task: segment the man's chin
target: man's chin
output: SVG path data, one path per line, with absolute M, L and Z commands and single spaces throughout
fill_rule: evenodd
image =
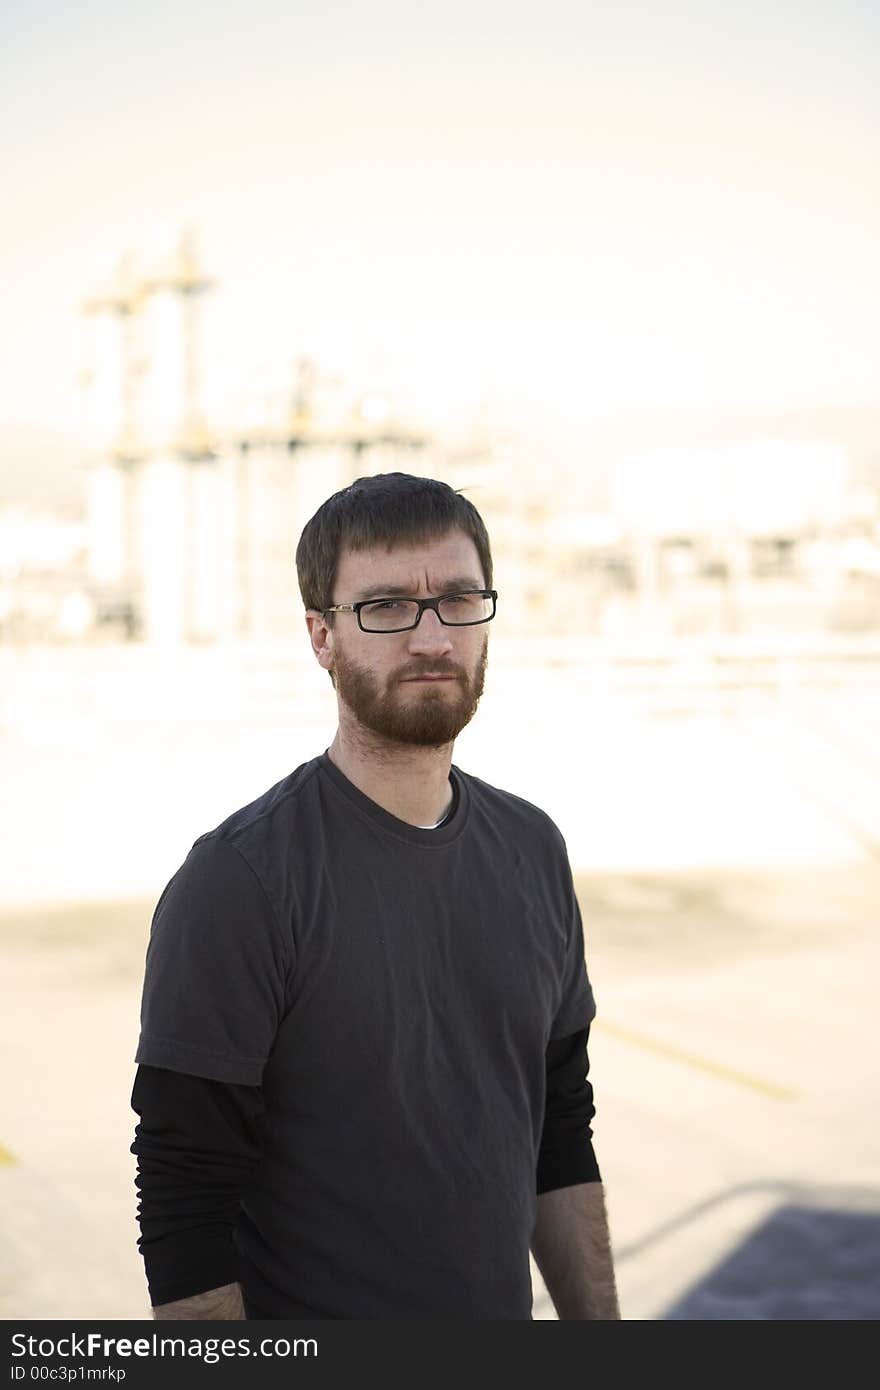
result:
M 376 731 L 383 734 L 390 741 L 414 747 L 443 747 L 453 742 L 468 720 L 459 718 L 451 718 L 447 714 L 447 718 L 427 718 L 409 719 L 402 717 L 385 721 Z
M 393 742 L 413 747 L 441 747 L 450 744 L 470 721 L 475 711 L 473 706 L 462 707 L 459 688 L 459 704 L 451 706 L 449 699 L 434 692 L 431 698 L 414 703 L 407 698 L 405 704 L 395 701 L 393 708 L 386 708 L 380 717 L 370 722 L 374 732 Z M 424 691 L 425 687 L 416 687 Z

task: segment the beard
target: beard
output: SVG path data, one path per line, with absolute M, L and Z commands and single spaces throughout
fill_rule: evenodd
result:
M 476 666 L 470 675 L 461 667 L 449 662 L 411 663 L 388 676 L 383 682 L 370 671 L 353 661 L 337 646 L 333 671 L 337 695 L 349 708 L 362 726 L 389 742 L 424 747 L 438 747 L 451 743 L 475 714 L 483 690 L 489 641 L 486 637 Z M 401 690 L 401 681 L 423 673 L 455 675 L 457 685 L 419 686 L 408 699 Z

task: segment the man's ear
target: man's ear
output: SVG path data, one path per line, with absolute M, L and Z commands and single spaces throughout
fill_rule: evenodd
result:
M 327 670 L 332 670 L 333 660 L 332 631 L 328 625 L 325 615 L 316 610 L 306 610 L 305 619 L 313 652 L 320 665 Z

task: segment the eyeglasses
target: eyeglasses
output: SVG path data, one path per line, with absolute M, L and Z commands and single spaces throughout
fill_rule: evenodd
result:
M 322 613 L 339 612 L 352 612 L 356 614 L 360 629 L 365 632 L 389 633 L 409 630 L 417 627 L 425 610 L 430 609 L 436 613 L 441 623 L 448 626 L 469 626 L 488 622 L 496 615 L 497 591 L 475 590 L 425 599 L 394 598 L 390 597 L 359 601 L 353 604 L 338 604 L 325 609 Z

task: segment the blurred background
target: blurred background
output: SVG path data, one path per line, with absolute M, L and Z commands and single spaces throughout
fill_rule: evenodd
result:
M 154 902 L 195 838 L 329 744 L 336 723 L 332 690 L 309 654 L 292 556 L 303 524 L 326 497 L 362 474 L 397 470 L 440 477 L 466 491 L 490 527 L 500 597 L 482 709 L 456 745 L 457 765 L 543 805 L 564 831 L 575 871 L 599 1012 L 592 1041 L 597 1150 L 608 1194 L 624 1318 L 875 1318 L 880 1310 L 880 1133 L 872 1106 L 880 828 L 880 403 L 876 56 L 880 13 L 866 3 L 568 3 L 371 4 L 157 3 L 146 9 L 40 1 L 4 7 L 1 141 L 7 199 L 0 234 L 4 313 L 0 326 L 0 928 L 5 984 L 0 1152 L 0 1316 L 147 1317 L 135 1222 L 129 1099 L 143 958 Z M 553 1316 L 536 1275 L 536 1317 Z

